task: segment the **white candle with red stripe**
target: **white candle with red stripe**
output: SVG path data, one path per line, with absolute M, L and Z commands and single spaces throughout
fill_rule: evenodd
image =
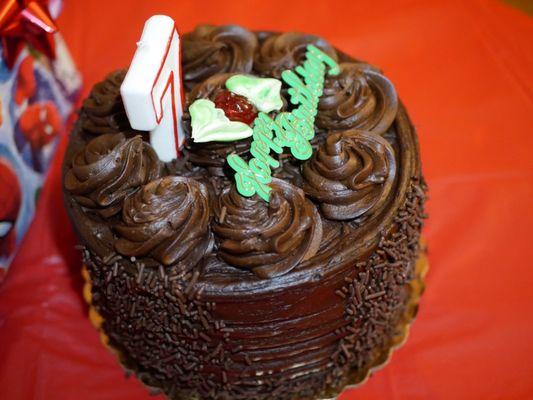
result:
M 183 110 L 183 91 L 181 81 L 180 40 L 173 18 L 162 15 L 154 15 L 146 21 L 138 46 L 126 76 L 120 90 L 129 121 L 133 129 L 145 131 L 150 131 L 150 142 L 159 157 L 163 161 L 170 161 L 178 156 L 179 150 L 183 144 L 184 136 L 181 121 Z

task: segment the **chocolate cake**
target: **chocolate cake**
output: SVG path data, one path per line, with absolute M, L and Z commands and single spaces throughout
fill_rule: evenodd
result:
M 83 104 L 65 155 L 63 174 L 65 204 L 79 238 L 90 284 L 92 309 L 101 317 L 101 329 L 123 365 L 152 389 L 162 391 L 171 399 L 312 399 L 335 395 L 346 385 L 360 380 L 381 361 L 411 317 L 416 262 L 421 253 L 420 239 L 426 188 L 422 175 L 416 133 L 392 83 L 377 68 L 346 55 L 319 37 L 297 33 L 252 32 L 238 26 L 200 26 L 182 37 L 183 77 L 186 105 L 183 121 L 188 137 L 179 157 L 171 162 L 160 162 L 145 133 L 131 129 L 119 91 L 126 71 L 117 71 L 95 86 Z M 236 188 L 232 169 L 228 167 L 226 157 L 233 153 L 249 159 L 251 138 L 228 142 L 197 143 L 191 140 L 191 116 L 186 110 L 196 99 L 218 100 L 228 78 L 236 74 L 280 78 L 283 71 L 294 69 L 304 61 L 306 48 L 311 43 L 338 63 L 341 73 L 326 76 L 315 119 L 312 157 L 302 161 L 285 152 L 276 156 L 280 165 L 272 171 L 270 201 L 242 195 Z M 282 112 L 293 109 L 286 85 L 281 88 Z

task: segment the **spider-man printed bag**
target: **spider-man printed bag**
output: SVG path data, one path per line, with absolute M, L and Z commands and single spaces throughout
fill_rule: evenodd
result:
M 54 34 L 56 59 L 50 59 L 30 46 L 25 46 L 17 57 L 13 67 L 9 68 L 4 58 L 0 56 L 0 283 L 18 247 L 33 218 L 38 197 L 49 165 L 60 136 L 64 131 L 65 124 L 72 112 L 81 87 L 81 80 L 60 34 Z M 57 1 L 49 3 L 59 9 Z

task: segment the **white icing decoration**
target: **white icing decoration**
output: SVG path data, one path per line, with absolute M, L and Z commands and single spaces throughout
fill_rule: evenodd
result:
M 275 110 L 279 110 L 282 108 L 283 104 L 280 93 L 282 84 L 280 80 L 273 78 L 263 78 L 246 75 L 235 75 L 226 80 L 226 88 L 233 93 L 246 97 L 259 111 L 267 113 Z
M 227 118 L 222 109 L 216 108 L 212 101 L 205 99 L 198 99 L 188 108 L 191 116 L 192 134 L 193 141 L 198 143 L 216 141 L 228 142 L 243 139 L 252 136 L 253 132 L 252 128 L 248 125 L 242 122 L 236 121 L 231 121 Z

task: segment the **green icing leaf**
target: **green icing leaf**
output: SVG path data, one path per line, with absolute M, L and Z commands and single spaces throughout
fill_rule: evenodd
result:
M 252 128 L 248 125 L 244 123 L 236 121 L 230 121 L 225 115 L 223 110 L 215 107 L 215 105 L 212 101 L 205 99 L 198 99 L 188 108 L 191 116 L 192 134 L 192 138 L 194 142 L 201 142 L 220 141 L 225 142 L 238 140 L 252 136 L 253 132 Z
M 272 111 L 281 109 L 283 103 L 280 94 L 282 84 L 280 80 L 272 78 L 262 78 L 246 75 L 235 75 L 226 80 L 226 85 L 227 89 L 234 93 L 245 97 L 260 111 L 267 113 Z

